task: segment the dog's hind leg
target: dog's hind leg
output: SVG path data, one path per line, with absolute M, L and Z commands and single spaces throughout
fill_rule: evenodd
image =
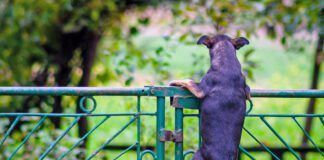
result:
M 192 160 L 204 160 L 204 158 L 203 158 L 201 153 L 200 150 L 197 150 L 194 155 Z
M 169 83 L 170 86 L 177 86 L 186 88 L 194 95 L 198 98 L 204 98 L 205 94 L 203 91 L 203 90 L 198 87 L 197 82 L 196 84 L 193 80 L 187 79 L 185 80 L 174 80 L 170 82 Z

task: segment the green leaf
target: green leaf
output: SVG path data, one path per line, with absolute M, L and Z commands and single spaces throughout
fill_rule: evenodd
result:
M 252 55 L 252 53 L 256 50 L 253 48 L 251 48 L 247 50 L 244 52 L 244 61 L 245 61 L 250 57 L 248 56 Z
M 182 42 L 183 42 L 187 39 L 188 35 L 189 34 L 184 34 L 180 36 L 179 41 Z
M 164 50 L 164 48 L 160 46 L 161 47 L 158 47 L 155 51 L 157 55 L 160 55 Z
M 148 26 L 150 22 L 150 18 L 146 17 L 144 18 L 142 18 L 138 20 L 139 23 L 145 26 Z
M 133 82 L 134 78 L 133 77 L 129 77 L 125 82 L 125 85 L 128 86 Z
M 285 36 L 281 38 L 281 44 L 286 45 L 286 37 Z
M 132 26 L 129 30 L 130 34 L 133 36 L 138 34 L 139 32 L 138 28 L 134 26 Z

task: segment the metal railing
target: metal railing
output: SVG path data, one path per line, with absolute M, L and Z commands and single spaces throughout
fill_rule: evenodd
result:
M 118 130 L 114 131 L 110 137 L 101 137 L 106 139 L 91 152 L 87 151 L 85 159 L 92 159 L 109 147 L 112 141 L 133 124 L 136 126 L 136 141 L 117 154 L 114 159 L 121 159 L 125 153 L 131 150 L 136 150 L 136 159 L 140 160 L 144 157 L 151 155 L 152 159 L 162 160 L 167 159 L 172 159 L 179 160 L 188 159 L 189 155 L 194 153 L 194 150 L 184 151 L 184 138 L 189 133 L 184 133 L 184 118 L 189 117 L 196 117 L 199 119 L 199 113 L 184 113 L 184 110 L 198 110 L 200 101 L 195 98 L 187 91 L 181 88 L 173 87 L 148 86 L 140 88 L 123 88 L 101 87 L 0 87 L 0 96 L 80 96 L 79 106 L 84 113 L 13 113 L 15 112 L 0 113 L 0 119 L 11 119 L 10 123 L 6 126 L 6 130 L 0 133 L 0 151 L 5 151 L 10 154 L 1 156 L 7 159 L 14 159 L 17 157 L 22 157 L 27 153 L 21 151 L 31 138 L 35 134 L 39 132 L 48 119 L 55 117 L 65 118 L 68 117 L 73 119 L 62 132 L 54 136 L 54 138 L 42 151 L 38 156 L 41 159 L 64 159 L 88 138 L 102 125 L 109 119 L 113 117 L 129 117 L 127 122 Z M 300 155 L 301 151 L 287 142 L 271 124 L 267 118 L 288 118 L 292 120 L 300 130 L 307 138 L 312 146 L 310 151 L 315 151 L 320 157 L 324 157 L 323 148 L 323 142 L 317 142 L 313 140 L 311 135 L 305 131 L 302 124 L 297 120 L 306 117 L 318 118 L 322 122 L 319 130 L 323 133 L 315 133 L 323 138 L 324 114 L 249 114 L 245 117 L 259 119 L 279 141 L 285 147 L 282 149 L 292 154 L 295 159 L 301 159 Z M 136 111 L 123 113 L 94 113 L 97 106 L 96 99 L 92 96 L 130 96 L 137 97 L 136 102 Z M 63 151 L 51 156 L 51 153 L 57 147 L 64 137 L 68 136 L 79 120 L 84 117 L 102 117 L 102 119 L 91 128 L 71 145 Z M 252 90 L 251 97 L 278 98 L 324 98 L 324 90 Z M 144 150 L 141 141 L 142 136 L 141 127 L 142 122 L 141 119 L 144 116 L 152 116 L 156 118 L 155 133 L 155 150 Z M 255 159 L 253 152 L 261 150 L 268 153 L 274 159 L 281 159 L 283 155 L 278 155 L 277 149 L 269 146 L 260 140 L 245 126 L 242 131 L 251 137 L 258 145 L 258 149 L 240 146 L 240 152 L 250 159 Z M 19 139 L 19 143 L 8 142 L 9 137 L 15 136 L 13 133 L 17 124 L 27 118 L 36 117 L 36 123 L 25 133 L 23 138 Z M 172 97 L 171 102 L 174 109 L 174 130 L 166 130 L 166 117 L 165 113 L 166 101 L 167 97 Z M 142 112 L 141 103 L 141 99 L 146 96 L 156 97 L 156 112 Z M 169 157 L 165 157 L 166 149 L 165 142 L 174 143 L 174 158 Z M 91 102 L 91 105 L 85 105 L 86 103 Z

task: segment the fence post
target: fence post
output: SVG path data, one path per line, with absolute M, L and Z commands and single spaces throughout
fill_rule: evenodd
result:
M 140 144 L 141 136 L 140 138 L 141 134 L 141 125 L 140 127 L 141 121 L 141 117 L 142 116 L 138 115 L 137 120 L 137 124 L 136 122 L 137 128 L 137 144 L 136 148 L 137 156 L 137 160 L 141 160 L 141 142 Z M 139 96 L 137 96 L 137 114 L 139 114 L 141 113 L 141 97 Z
M 175 108 L 175 132 L 179 134 L 183 137 L 183 108 Z M 178 141 L 180 142 L 175 142 L 175 160 L 183 160 L 183 141 Z
M 164 134 L 165 122 L 165 97 L 158 96 L 157 99 L 157 112 L 156 119 L 157 117 L 156 123 L 157 121 L 156 130 L 156 141 L 157 159 L 160 160 L 164 160 L 165 148 L 165 143 L 160 139 L 163 135 Z

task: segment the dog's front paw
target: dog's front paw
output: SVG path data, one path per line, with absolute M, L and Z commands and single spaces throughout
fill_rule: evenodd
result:
M 175 86 L 184 87 L 189 84 L 192 83 L 194 83 L 194 81 L 189 79 L 184 79 L 186 80 L 174 80 L 170 81 L 168 85 L 171 86 Z
M 205 94 L 198 86 L 193 80 L 189 79 L 184 79 L 186 80 L 174 80 L 170 82 L 169 83 L 170 86 L 175 86 L 182 87 L 187 89 L 194 95 L 198 98 L 204 98 L 205 96 Z
M 178 81 L 179 80 L 173 80 L 169 82 L 168 85 L 171 86 L 179 86 Z

